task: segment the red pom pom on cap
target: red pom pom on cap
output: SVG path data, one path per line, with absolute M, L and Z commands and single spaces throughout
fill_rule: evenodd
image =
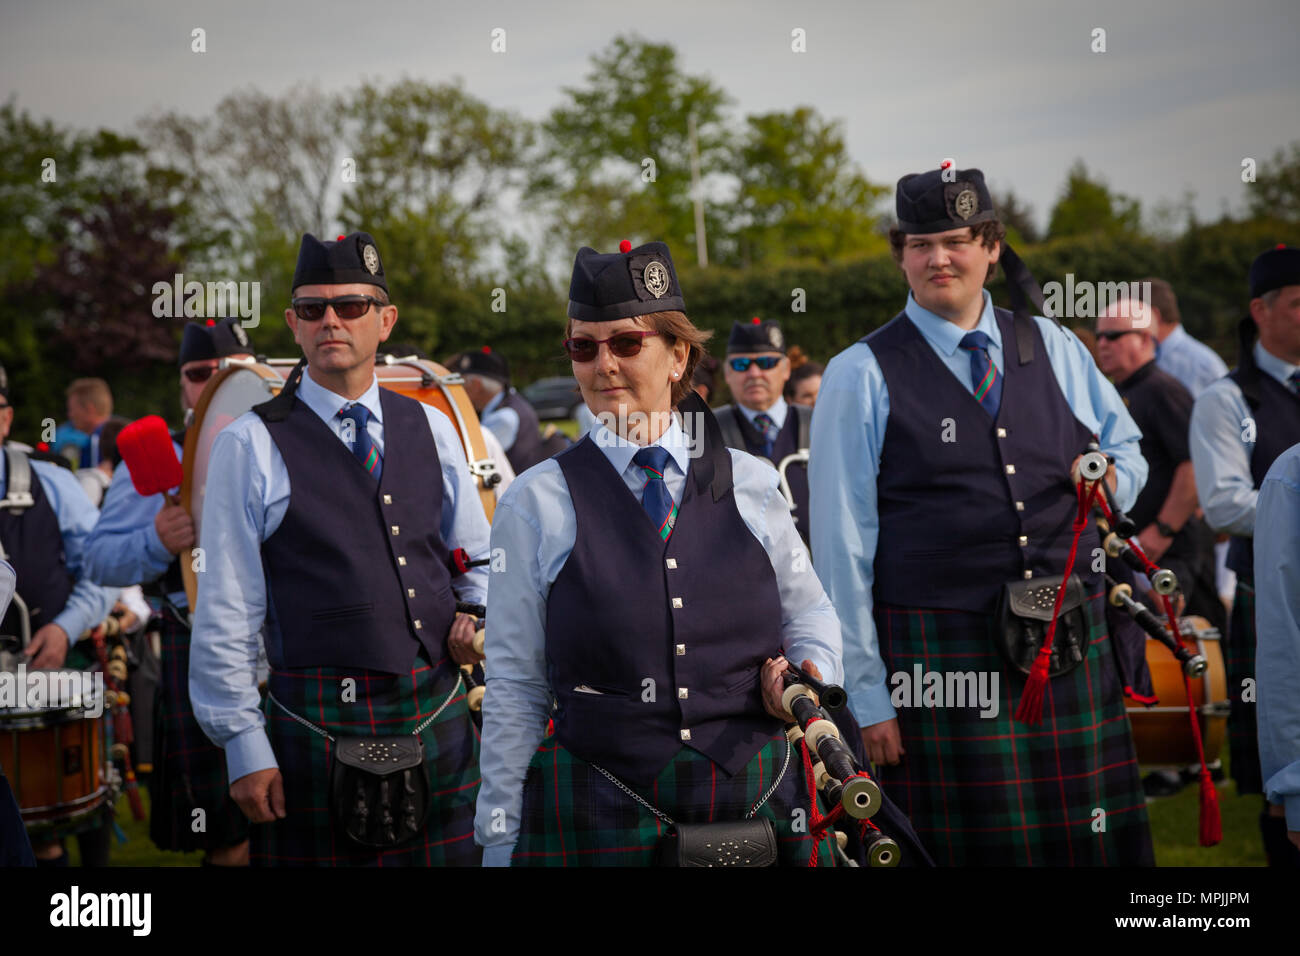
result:
M 1284 243 L 1280 243 L 1275 247 L 1277 250 L 1281 250 L 1287 248 L 1286 244 Z
M 211 318 L 206 319 L 206 327 L 214 327 L 216 324 L 216 320 Z
M 948 160 L 944 160 L 940 165 L 940 169 L 945 170 L 952 166 L 952 162 Z
M 481 352 L 484 354 L 491 354 L 491 347 L 486 345 L 481 348 Z
M 346 237 L 347 236 L 341 234 L 337 237 L 337 241 L 343 241 Z
M 619 245 L 619 252 L 625 254 L 631 251 L 632 245 L 630 241 L 624 238 Z
M 751 322 L 753 325 L 757 325 L 761 324 L 761 319 L 756 316 L 752 318 Z

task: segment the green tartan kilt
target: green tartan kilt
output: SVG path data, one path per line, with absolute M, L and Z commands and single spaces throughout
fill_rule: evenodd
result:
M 150 780 L 150 838 L 160 850 L 185 852 L 235 846 L 249 839 L 249 821 L 229 794 L 225 750 L 211 743 L 193 716 L 188 684 L 191 631 L 168 611 L 160 614 L 160 677 L 154 708 L 154 767 Z M 196 819 L 203 820 L 203 828 L 195 832 Z
M 878 766 L 878 780 L 911 821 L 937 865 L 1018 865 L 1022 866 L 1153 865 L 1153 853 L 1144 798 L 1121 687 L 1106 629 L 1099 594 L 1088 602 L 1090 646 L 1084 662 L 1068 674 L 1050 680 L 1043 697 L 1043 723 L 1033 727 L 1013 721 L 1026 681 L 1018 671 L 1010 676 L 993 642 L 994 618 L 966 612 L 876 606 L 875 616 L 886 674 L 913 677 L 917 663 L 924 672 L 972 672 L 997 677 L 997 715 L 981 717 L 981 706 L 917 706 L 902 684 L 891 679 L 905 756 L 897 767 Z
M 286 818 L 251 827 L 251 865 L 266 866 L 411 866 L 480 865 L 482 852 L 473 841 L 473 814 L 479 786 L 479 733 L 470 716 L 463 684 L 458 684 L 459 669 L 449 658 L 432 667 L 421 656 L 409 674 L 394 675 L 360 669 L 318 668 L 272 671 L 263 707 L 268 735 L 284 781 Z M 334 736 L 394 736 L 413 733 L 417 725 L 443 705 L 453 691 L 450 702 L 421 734 L 432 802 L 425 829 L 412 840 L 391 850 L 374 850 L 352 844 L 332 823 L 329 808 L 332 743 L 286 714 L 271 698 Z
M 1227 724 L 1231 772 L 1239 795 L 1264 793 L 1258 746 L 1256 708 L 1254 701 L 1242 701 L 1243 681 L 1255 678 L 1256 641 L 1255 592 L 1251 583 L 1245 582 L 1238 576 L 1227 639 L 1222 644 L 1230 709 Z
M 512 858 L 512 866 L 650 866 L 667 825 L 587 763 L 564 748 L 551 736 L 537 749 L 525 778 L 521 829 Z M 644 799 L 677 822 L 694 823 L 740 820 L 768 790 L 781 772 L 788 748 L 790 760 L 779 785 L 756 815 L 771 820 L 777 835 L 780 866 L 808 866 L 814 841 L 808 832 L 808 790 L 799 749 L 788 747 L 784 734 L 778 734 L 740 771 L 731 777 L 706 756 L 684 746 L 649 788 L 634 788 Z M 818 866 L 838 865 L 832 839 L 824 838 L 820 844 Z

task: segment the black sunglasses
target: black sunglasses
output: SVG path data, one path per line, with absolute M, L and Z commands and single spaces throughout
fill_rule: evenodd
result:
M 620 358 L 630 358 L 640 353 L 645 338 L 658 335 L 658 331 L 626 331 L 605 339 L 581 338 L 569 338 L 562 344 L 572 361 L 582 363 L 594 360 L 597 356 L 600 344 L 608 342 L 611 353 Z
M 191 383 L 199 384 L 208 381 L 217 370 L 216 366 L 204 366 L 200 367 L 183 370 L 184 377 Z
M 747 371 L 751 364 L 755 364 L 761 369 L 765 371 L 773 369 L 780 362 L 780 357 L 774 356 L 765 356 L 756 358 L 742 357 L 729 359 L 731 369 L 741 374 Z
M 346 320 L 357 319 L 368 313 L 372 305 L 380 308 L 384 308 L 384 303 L 374 297 L 366 295 L 349 295 L 330 299 L 314 297 L 297 298 L 292 301 L 292 307 L 299 320 L 314 322 L 323 319 L 327 308 L 332 307 L 339 318 Z
M 1097 339 L 1113 342 L 1124 336 L 1131 334 L 1137 334 L 1135 330 L 1116 330 L 1112 331 L 1098 332 Z

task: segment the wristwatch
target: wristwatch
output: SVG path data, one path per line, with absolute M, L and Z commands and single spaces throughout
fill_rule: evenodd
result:
M 1158 519 L 1154 523 L 1154 524 L 1160 534 L 1165 537 L 1170 538 L 1174 538 L 1179 532 Z

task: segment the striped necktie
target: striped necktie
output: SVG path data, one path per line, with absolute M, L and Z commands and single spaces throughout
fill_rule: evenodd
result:
M 671 536 L 677 513 L 677 508 L 666 486 L 664 479 L 664 472 L 669 456 L 668 450 L 658 446 L 649 446 L 638 451 L 633 458 L 633 462 L 641 468 L 647 479 L 642 495 L 642 503 L 645 510 L 655 525 L 661 538 L 666 541 Z
M 759 413 L 753 418 L 753 423 L 763 436 L 765 445 L 763 453 L 765 457 L 771 457 L 775 442 L 779 435 L 780 431 L 773 419 L 765 413 Z
M 966 334 L 960 342 L 960 348 L 970 351 L 970 361 L 973 395 L 995 420 L 999 411 L 1002 388 L 1002 380 L 990 358 L 987 350 L 992 341 L 988 335 L 980 331 L 973 331 Z
M 366 428 L 371 414 L 364 406 L 358 403 L 340 409 L 339 416 L 345 423 L 351 422 L 351 429 L 345 424 L 343 431 L 343 438 L 362 467 L 378 481 L 382 476 L 383 458 Z

